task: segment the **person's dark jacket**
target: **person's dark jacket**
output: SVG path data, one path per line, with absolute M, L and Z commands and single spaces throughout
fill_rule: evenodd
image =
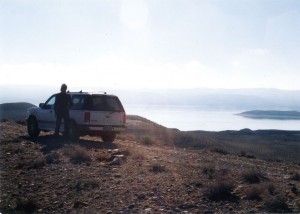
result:
M 72 103 L 71 96 L 69 94 L 65 93 L 58 93 L 56 96 L 54 107 L 56 115 L 61 114 L 65 114 L 69 109 L 72 105 Z

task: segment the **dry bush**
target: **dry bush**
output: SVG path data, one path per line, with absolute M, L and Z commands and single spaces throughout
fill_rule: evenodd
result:
M 202 169 L 202 172 L 205 174 L 213 174 L 215 171 L 215 166 L 211 164 L 206 164 L 208 165 L 204 165 Z
M 217 180 L 219 181 L 216 181 L 210 185 L 209 185 L 204 194 L 211 200 L 216 201 L 225 200 L 229 200 L 232 196 L 232 192 L 234 188 L 234 184 L 233 181 L 223 181 Z
M 141 142 L 141 144 L 148 146 L 155 144 L 154 143 L 153 139 L 151 137 L 147 136 L 145 137 L 143 137 L 140 142 Z
M 270 195 L 274 195 L 272 196 L 276 195 L 276 189 L 274 184 L 272 183 L 269 183 L 265 184 L 265 187 Z
M 287 198 L 285 196 L 279 195 L 281 196 L 273 197 L 268 197 L 265 202 L 264 204 L 266 209 L 271 212 L 279 213 L 290 212 L 292 212 L 291 211 L 288 206 L 287 202 Z
M 261 171 L 260 173 L 258 170 L 252 169 L 251 170 L 244 172 L 242 175 L 243 180 L 248 183 L 259 183 L 262 177 Z
M 46 161 L 44 156 L 40 155 L 41 156 L 33 157 L 29 158 L 24 160 L 25 159 L 21 159 L 17 162 L 16 167 L 18 169 L 38 169 L 44 167 L 46 165 Z
M 290 178 L 290 180 L 299 181 L 300 181 L 300 176 L 298 172 L 292 172 Z
M 250 186 L 246 189 L 245 190 L 246 199 L 253 200 L 261 201 L 260 200 L 262 199 L 261 195 L 263 192 L 263 188 L 262 190 L 261 186 L 255 185 L 257 186 Z
M 73 189 L 77 189 L 75 190 L 79 192 L 84 191 L 91 190 L 97 188 L 99 188 L 100 185 L 99 185 L 98 181 L 91 178 L 87 178 L 83 179 L 84 178 L 78 178 L 74 184 Z
M 33 199 L 29 198 L 24 199 L 18 198 L 16 202 L 16 210 L 19 211 L 21 212 L 19 213 L 34 213 L 37 208 L 37 204 Z
M 159 165 L 161 164 L 155 164 L 151 167 L 150 171 L 154 172 L 155 173 L 161 173 L 166 171 L 166 170 L 165 166 Z
M 91 161 L 91 159 L 89 155 L 87 150 L 79 146 L 74 146 L 70 145 L 72 146 L 65 146 L 63 150 L 63 153 L 69 157 L 72 163 L 78 164 L 83 163 L 90 163 Z
M 145 160 L 145 154 L 142 152 L 138 150 L 131 150 L 130 155 L 132 159 L 137 161 L 141 161 Z
M 107 153 L 101 153 L 96 155 L 96 160 L 100 162 L 107 162 L 111 159 L 111 155 Z
M 123 134 L 117 135 L 117 138 L 121 140 L 134 141 L 136 141 L 136 138 L 134 134 L 129 133 L 125 133 Z
M 60 162 L 60 157 L 58 152 L 51 152 L 50 154 L 46 155 L 45 160 L 46 158 L 46 163 L 49 164 L 59 164 Z
M 209 151 L 220 154 L 225 155 L 230 154 L 228 152 L 223 149 L 219 148 L 214 148 Z

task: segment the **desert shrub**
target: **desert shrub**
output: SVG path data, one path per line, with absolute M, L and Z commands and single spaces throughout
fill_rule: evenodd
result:
M 145 156 L 141 151 L 137 150 L 131 150 L 130 155 L 131 153 L 131 157 L 133 160 L 142 161 L 145 159 Z
M 212 151 L 210 152 L 218 153 L 219 154 L 226 155 L 229 153 L 223 149 L 219 148 L 214 148 L 210 150 Z
M 246 156 L 246 152 L 245 151 L 241 151 L 240 154 L 241 157 L 245 157 Z
M 251 170 L 244 172 L 242 176 L 244 181 L 248 183 L 259 183 L 261 179 L 262 175 L 261 174 L 258 170 L 251 169 Z
M 284 212 L 288 212 L 292 211 L 288 208 L 287 199 L 283 196 L 281 195 L 277 197 L 270 197 L 265 201 L 264 205 L 267 210 L 271 212 L 281 213 Z
M 150 171 L 154 172 L 155 173 L 159 173 L 167 171 L 166 170 L 165 166 L 163 166 L 159 164 L 155 164 L 151 167 Z
M 96 155 L 96 160 L 100 162 L 106 162 L 110 160 L 111 156 L 110 154 L 106 153 L 101 153 Z
M 36 203 L 33 199 L 29 198 L 28 200 L 28 198 L 24 199 L 18 198 L 16 202 L 16 210 L 21 211 L 21 213 L 35 213 L 33 212 L 37 209 L 37 205 Z
M 300 176 L 298 172 L 293 172 L 290 177 L 290 180 L 299 181 L 300 181 Z
M 97 181 L 90 178 L 86 178 L 86 179 L 79 178 L 75 183 L 75 186 L 72 188 L 76 189 L 76 191 L 80 192 L 86 190 L 91 190 L 99 187 L 100 186 L 98 182 Z
M 72 163 L 78 164 L 83 163 L 90 163 L 91 161 L 91 159 L 86 149 L 83 148 L 79 146 L 67 146 L 65 147 L 64 148 L 63 153 L 69 157 Z
M 261 197 L 261 195 L 263 191 L 264 190 L 260 187 L 262 186 L 252 186 L 248 187 L 245 191 L 246 199 L 253 200 L 261 201 L 259 200 L 263 199 Z
M 211 164 L 206 164 L 208 165 L 204 165 L 202 169 L 202 172 L 207 175 L 208 175 L 210 179 L 211 179 L 215 171 L 215 166 Z
M 276 193 L 276 189 L 273 183 L 269 183 L 265 185 L 265 186 L 267 190 L 270 195 L 275 195 Z
M 50 154 L 46 155 L 45 160 L 46 158 L 46 163 L 49 164 L 56 164 L 60 163 L 59 153 L 55 152 L 51 152 Z
M 174 140 L 174 144 L 180 147 L 193 146 L 191 145 L 195 140 L 193 136 L 192 138 L 192 136 L 188 134 L 181 133 L 176 135 Z
M 204 194 L 211 200 L 217 201 L 222 200 L 228 200 L 230 199 L 232 195 L 231 193 L 234 188 L 234 183 L 231 181 L 215 181 L 215 182 L 210 185 L 209 185 Z
M 117 138 L 121 140 L 136 141 L 136 138 L 134 134 L 126 133 L 127 134 L 123 134 L 117 135 Z
M 141 143 L 148 146 L 152 145 L 154 142 L 151 137 L 147 136 L 145 138 L 144 136 L 141 140 Z
M 22 159 L 17 162 L 16 167 L 18 169 L 38 169 L 44 167 L 46 163 L 45 157 L 41 155 L 41 156 L 34 157 L 26 160 Z

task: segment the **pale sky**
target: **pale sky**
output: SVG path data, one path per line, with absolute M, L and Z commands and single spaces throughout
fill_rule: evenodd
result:
M 0 84 L 19 84 L 60 86 L 64 82 L 70 87 L 103 87 L 140 89 L 145 88 L 259 88 L 300 89 L 300 0 L 294 0 L 102 0 L 0 0 Z

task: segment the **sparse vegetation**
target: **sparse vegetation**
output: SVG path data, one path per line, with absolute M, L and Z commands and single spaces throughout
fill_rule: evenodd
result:
M 226 155 L 229 153 L 223 149 L 219 148 L 214 148 L 210 150 L 212 151 L 210 152 L 218 153 L 219 154 Z
M 292 173 L 291 174 L 290 179 L 296 181 L 300 181 L 300 174 L 298 172 L 294 172 Z
M 59 164 L 60 162 L 60 158 L 59 153 L 55 152 L 51 152 L 51 153 L 46 155 L 45 160 L 46 158 L 46 163 L 49 164 Z
M 213 174 L 215 171 L 215 166 L 211 164 L 207 164 L 203 166 L 202 170 L 204 174 Z
M 96 160 L 100 162 L 106 162 L 110 160 L 111 159 L 111 155 L 107 153 L 101 153 L 96 155 Z
M 75 146 L 70 145 L 72 146 L 66 146 L 64 147 L 64 151 L 63 153 L 69 157 L 72 163 L 78 164 L 83 163 L 89 163 L 91 162 L 91 158 L 88 153 L 87 150 L 77 145 Z
M 232 191 L 234 188 L 234 183 L 231 181 L 223 181 L 220 180 L 216 181 L 207 187 L 205 194 L 209 199 L 214 201 L 225 200 L 230 200 L 230 199 L 232 195 Z
M 264 190 L 260 187 L 262 186 L 258 186 L 256 185 L 254 186 L 249 186 L 245 191 L 246 199 L 253 200 L 261 201 L 259 200 L 263 199 L 261 197 L 261 195 L 263 191 Z
M 262 177 L 261 171 L 260 173 L 258 170 L 252 169 L 248 171 L 245 171 L 242 176 L 244 181 L 248 183 L 259 183 Z
M 141 144 L 149 146 L 154 144 L 154 142 L 152 138 L 148 136 L 144 137 L 141 139 Z
M 18 169 L 38 169 L 44 167 L 46 163 L 45 157 L 41 155 L 40 156 L 34 157 L 28 157 L 25 159 L 21 159 L 17 162 L 16 167 Z
M 21 213 L 25 212 L 23 213 L 34 213 L 34 212 L 37 208 L 37 203 L 31 198 L 18 198 L 16 204 L 16 210 L 20 211 Z
M 150 171 L 156 173 L 161 173 L 166 171 L 166 170 L 165 166 L 163 166 L 159 164 L 155 164 L 151 167 Z
M 276 197 L 270 197 L 266 199 L 265 203 L 265 207 L 268 211 L 273 212 L 280 213 L 291 212 L 291 211 L 288 206 L 287 202 L 287 198 L 284 196 L 280 195 Z

